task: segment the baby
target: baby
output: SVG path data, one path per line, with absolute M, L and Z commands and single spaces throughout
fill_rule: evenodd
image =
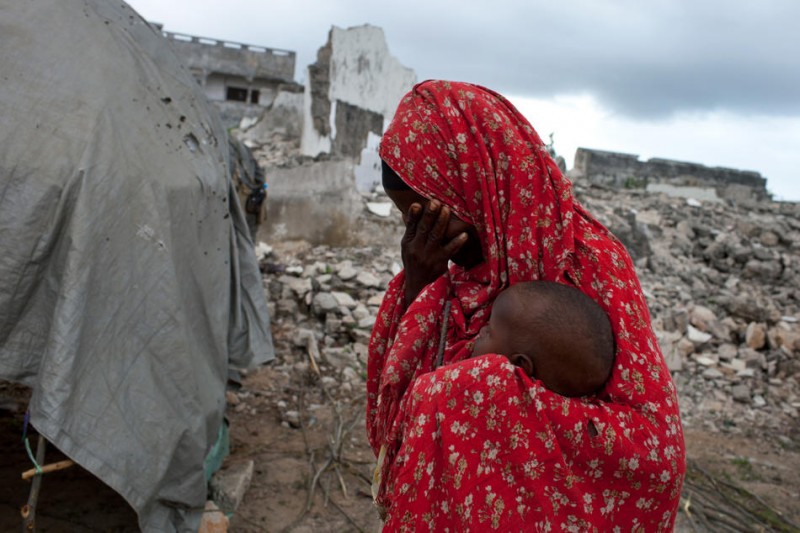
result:
M 488 324 L 481 329 L 473 348 L 473 356 L 494 353 L 507 356 L 511 363 L 522 368 L 528 376 L 540 379 L 547 388 L 563 396 L 574 397 L 590 395 L 596 392 L 604 385 L 611 373 L 615 351 L 614 337 L 609 319 L 601 307 L 580 290 L 555 282 L 536 281 L 518 283 L 507 288 L 496 298 Z

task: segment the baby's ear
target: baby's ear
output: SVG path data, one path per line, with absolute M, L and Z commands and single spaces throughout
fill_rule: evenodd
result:
M 526 354 L 517 353 L 509 356 L 509 361 L 514 365 L 522 368 L 525 373 L 530 377 L 534 377 L 535 370 L 535 366 L 533 361 L 531 357 Z

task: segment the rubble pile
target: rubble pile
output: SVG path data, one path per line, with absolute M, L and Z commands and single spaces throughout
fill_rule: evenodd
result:
M 685 425 L 736 434 L 767 430 L 787 446 L 800 440 L 800 222 L 800 204 L 763 202 L 746 206 L 705 202 L 637 191 L 620 191 L 579 183 L 574 187 L 579 201 L 629 247 L 647 298 L 659 343 L 679 391 Z M 305 369 L 309 361 L 302 355 L 311 335 L 317 341 L 322 365 L 329 371 L 327 379 L 340 381 L 341 392 L 363 393 L 368 339 L 387 283 L 401 268 L 399 237 L 403 232 L 399 215 L 393 211 L 388 218 L 374 205 L 386 200 L 376 195 L 364 198 L 363 225 L 374 224 L 393 241 L 361 248 L 314 247 L 302 241 L 273 243 L 274 249 L 262 244 L 257 248 L 275 328 L 283 332 L 287 347 L 278 346 L 278 353 L 295 353 L 282 362 L 287 371 Z M 386 231 L 387 225 L 394 225 L 395 232 Z

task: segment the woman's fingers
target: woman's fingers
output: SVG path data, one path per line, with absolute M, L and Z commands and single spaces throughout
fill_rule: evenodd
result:
M 417 227 L 419 222 L 420 214 L 422 207 L 419 203 L 413 203 L 409 208 L 406 221 L 406 230 L 404 236 L 404 241 L 409 241 L 413 240 L 417 232 Z
M 441 205 L 437 200 L 430 200 L 428 203 L 417 225 L 417 234 L 423 238 L 427 238 L 429 234 L 432 230 L 438 218 Z
M 449 258 L 456 254 L 466 243 L 468 239 L 468 235 L 466 232 L 462 232 L 444 245 L 443 250 L 444 254 Z
M 428 235 L 428 243 L 440 243 L 444 236 L 450 219 L 450 209 L 446 206 L 441 206 L 438 215 L 430 232 Z

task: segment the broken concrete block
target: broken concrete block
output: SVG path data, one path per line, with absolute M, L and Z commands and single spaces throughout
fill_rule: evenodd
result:
M 236 510 L 243 499 L 246 492 L 250 485 L 252 479 L 254 468 L 254 462 L 251 460 L 240 462 L 227 464 L 212 477 L 209 483 L 209 487 L 212 499 L 226 512 L 232 512 Z
M 227 517 L 213 501 L 207 501 L 205 507 L 198 533 L 227 533 L 229 524 L 229 521 Z

